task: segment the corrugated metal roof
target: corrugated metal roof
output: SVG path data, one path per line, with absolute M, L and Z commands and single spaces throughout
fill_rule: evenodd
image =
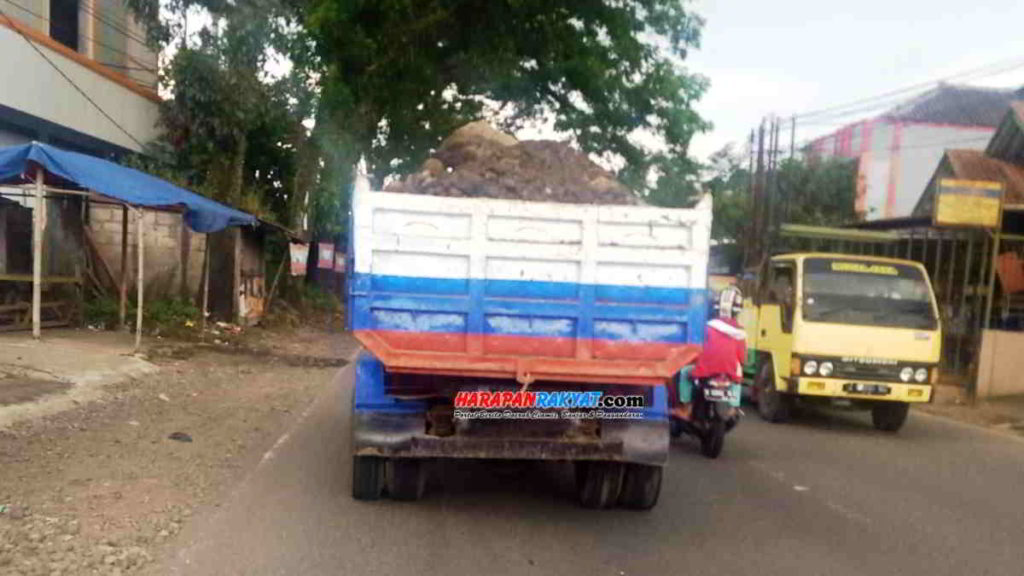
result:
M 983 151 L 971 150 L 947 150 L 946 156 L 955 178 L 969 180 L 984 180 L 1002 182 L 1005 186 L 1005 203 L 1010 204 L 1024 204 L 1024 167 L 986 156 Z
M 985 152 L 989 156 L 1015 164 L 1024 164 L 1024 101 L 1013 101 L 1004 115 L 1003 120 L 990 140 Z
M 995 127 L 999 125 L 1017 91 L 1013 89 L 990 88 L 945 84 L 941 84 L 935 88 L 915 98 L 888 111 L 883 117 L 897 121 Z

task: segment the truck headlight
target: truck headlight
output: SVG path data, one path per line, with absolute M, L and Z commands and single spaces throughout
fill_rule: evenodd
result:
M 832 362 L 828 361 L 825 361 L 820 364 L 819 369 L 819 374 L 823 377 L 828 377 L 832 375 L 834 371 L 834 366 Z
M 807 360 L 803 365 L 803 371 L 805 375 L 809 376 L 813 376 L 818 370 L 818 363 L 813 360 Z
M 899 376 L 900 380 L 904 382 L 909 382 L 913 378 L 915 374 L 915 370 L 910 367 L 905 367 L 900 371 Z
M 924 368 L 918 368 L 914 374 L 914 380 L 919 383 L 923 383 L 927 380 L 929 375 L 928 373 L 928 369 Z

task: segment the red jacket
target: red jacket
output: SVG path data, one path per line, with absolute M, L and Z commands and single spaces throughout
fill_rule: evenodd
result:
M 746 355 L 745 332 L 735 320 L 730 318 L 717 318 L 708 322 L 706 326 L 704 349 L 698 358 L 696 365 L 691 373 L 691 377 L 702 379 L 716 377 L 727 377 L 735 382 L 740 382 L 742 378 L 742 369 Z

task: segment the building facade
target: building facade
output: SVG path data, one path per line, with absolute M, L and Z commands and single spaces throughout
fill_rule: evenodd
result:
M 121 0 L 4 0 L 0 5 L 0 116 L 0 146 L 7 146 L 35 140 L 100 156 L 110 156 L 126 151 L 137 151 L 156 136 L 159 98 L 157 91 L 157 55 L 145 45 L 145 31 L 128 12 Z
M 866 220 L 904 217 L 910 215 L 947 149 L 984 150 L 1015 94 L 1015 90 L 983 88 L 943 84 L 876 117 L 848 125 L 811 143 L 809 152 L 812 157 L 837 157 L 856 160 L 858 164 L 856 211 Z

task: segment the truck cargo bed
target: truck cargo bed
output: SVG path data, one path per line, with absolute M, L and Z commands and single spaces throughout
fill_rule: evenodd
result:
M 589 206 L 487 199 L 449 198 L 357 190 L 353 200 L 348 322 L 358 338 L 389 371 L 516 379 L 524 384 L 538 380 L 655 385 L 671 377 L 698 353 L 707 312 L 706 281 L 711 206 L 685 210 L 630 206 Z

